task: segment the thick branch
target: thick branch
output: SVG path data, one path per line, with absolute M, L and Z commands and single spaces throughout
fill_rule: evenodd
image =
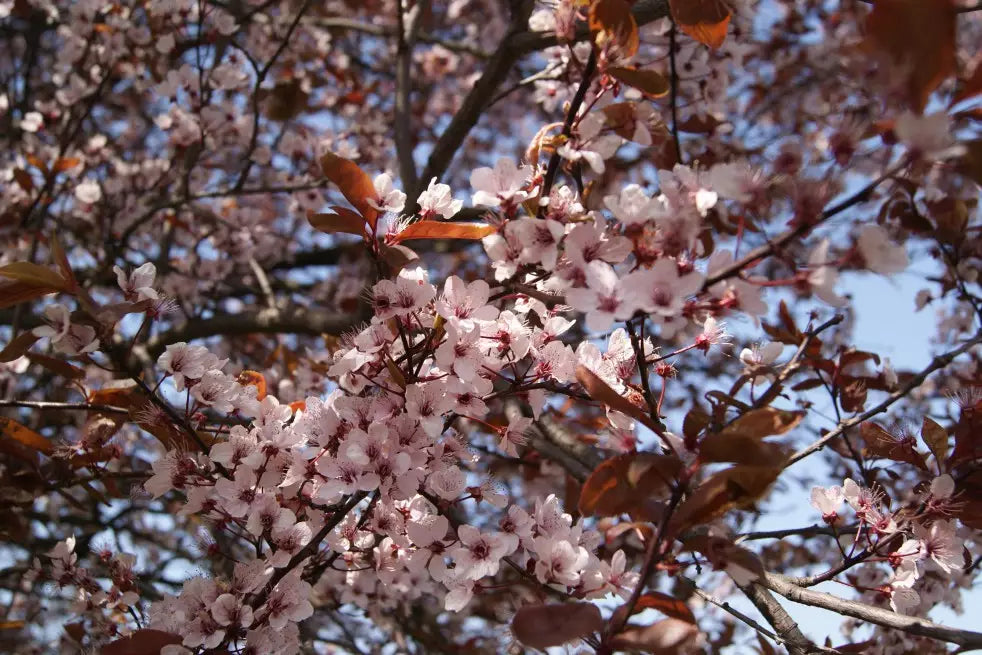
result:
M 768 573 L 758 581 L 761 585 L 795 602 L 825 609 L 881 626 L 900 630 L 913 635 L 926 637 L 973 648 L 982 648 L 982 633 L 946 627 L 921 618 L 899 614 L 892 611 L 858 602 L 840 598 L 831 594 L 798 587 L 792 584 L 783 576 Z
M 809 655 L 826 652 L 819 648 L 803 634 L 795 621 L 767 589 L 753 582 L 745 585 L 736 584 L 739 588 L 773 628 L 787 648 L 790 655 Z
M 129 414 L 129 410 L 123 407 L 99 404 L 44 401 L 14 400 L 0 400 L 0 407 L 13 407 L 35 409 L 43 411 L 48 410 L 72 410 L 111 413 Z
M 397 5 L 398 25 L 395 114 L 395 142 L 402 184 L 405 189 L 415 189 L 417 185 L 417 176 L 413 153 L 412 117 L 410 104 L 412 88 L 411 64 L 413 48 L 424 7 L 418 3 L 406 13 L 400 1 Z
M 543 456 L 559 465 L 572 477 L 582 483 L 600 463 L 602 459 L 596 451 L 578 440 L 549 416 L 542 416 L 526 433 L 529 445 Z M 509 399 L 505 405 L 506 416 L 511 420 L 526 415 L 520 403 L 514 399 Z M 526 410 L 530 416 L 530 411 Z
M 526 0 L 513 0 L 512 5 L 513 11 L 509 30 L 489 60 L 482 74 L 465 98 L 447 128 L 435 144 L 420 178 L 420 183 L 427 183 L 432 178 L 441 177 L 471 130 L 477 123 L 487 104 L 495 96 L 495 91 L 508 74 L 517 60 L 525 53 L 513 45 L 512 38 L 527 26 L 533 3 Z M 413 189 L 412 202 L 414 206 L 421 189 Z
M 317 335 L 325 333 L 338 335 L 352 328 L 368 318 L 360 314 L 345 314 L 307 308 L 294 307 L 285 309 L 269 309 L 254 311 L 246 311 L 235 314 L 218 314 L 207 318 L 193 319 L 157 335 L 147 343 L 147 350 L 154 359 L 170 344 L 221 335 L 240 335 L 254 333 L 278 334 L 285 333 Z

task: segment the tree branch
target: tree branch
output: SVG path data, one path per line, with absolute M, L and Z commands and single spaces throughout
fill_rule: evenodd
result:
M 254 311 L 246 311 L 235 314 L 217 314 L 207 318 L 193 319 L 157 335 L 148 341 L 146 348 L 153 359 L 160 355 L 168 344 L 184 342 L 220 335 L 240 335 L 254 333 L 276 334 L 285 333 L 317 335 L 325 333 L 338 335 L 369 318 L 366 314 L 346 314 L 299 307 L 283 309 L 269 309 Z
M 412 88 L 411 66 L 413 48 L 424 8 L 422 0 L 406 13 L 401 0 L 397 3 L 397 51 L 394 137 L 402 184 L 404 189 L 416 189 L 418 181 L 413 152 L 412 114 L 410 104 Z
M 488 102 L 494 97 L 495 91 L 510 71 L 515 62 L 526 53 L 513 43 L 514 36 L 526 27 L 534 4 L 528 0 L 512 0 L 512 16 L 508 31 L 501 41 L 499 46 L 489 59 L 484 71 L 465 98 L 447 128 L 434 145 L 425 167 L 419 179 L 423 183 L 427 183 L 433 177 L 439 178 L 445 172 L 459 148 L 484 111 Z M 411 201 L 406 208 L 412 210 L 422 189 L 412 189 Z
M 62 402 L 40 401 L 15 400 L 0 400 L 0 407 L 15 407 L 42 410 L 74 410 L 112 413 L 129 414 L 130 410 L 122 407 L 100 404 Z
M 831 594 L 798 587 L 792 584 L 783 576 L 767 572 L 764 577 L 758 579 L 759 584 L 795 602 L 828 610 L 881 626 L 900 630 L 913 635 L 926 637 L 973 648 L 982 648 L 982 633 L 946 627 L 922 618 L 899 614 L 892 611 L 858 602 L 840 598 Z
M 964 343 L 959 347 L 947 353 L 934 357 L 928 366 L 880 403 L 871 409 L 866 411 L 859 415 L 840 423 L 837 427 L 806 447 L 793 454 L 785 464 L 786 468 L 821 449 L 830 441 L 855 426 L 882 412 L 923 383 L 930 374 L 947 366 L 958 356 L 970 350 L 982 342 L 982 333 L 978 333 L 975 337 Z
M 733 581 L 773 628 L 784 644 L 788 649 L 789 655 L 809 655 L 826 652 L 818 647 L 803 634 L 795 621 L 767 589 L 753 582 L 742 585 Z

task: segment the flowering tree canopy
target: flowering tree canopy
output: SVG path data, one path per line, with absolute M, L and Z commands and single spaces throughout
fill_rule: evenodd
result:
M 982 223 L 978 205 L 982 171 L 982 4 L 965 0 L 0 0 L 0 551 L 0 649 L 15 653 L 204 654 L 529 652 L 558 646 L 578 653 L 944 653 L 982 648 L 982 632 L 940 623 L 935 606 L 979 614 L 969 595 L 982 569 Z M 788 613 L 799 604 L 838 614 L 839 639 L 826 639 Z M 860 301 L 859 288 L 887 277 L 896 293 L 889 312 Z M 918 333 L 905 326 L 914 311 L 937 315 L 936 333 Z M 875 325 L 875 343 L 857 337 L 857 325 Z

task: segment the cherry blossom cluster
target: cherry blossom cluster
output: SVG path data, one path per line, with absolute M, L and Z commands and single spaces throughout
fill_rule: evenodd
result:
M 889 573 L 879 566 L 870 563 L 858 569 L 855 587 L 874 600 L 887 599 L 895 612 L 920 615 L 942 600 L 958 606 L 957 594 L 948 583 L 949 578 L 959 576 L 964 565 L 965 538 L 972 531 L 958 528 L 950 516 L 958 501 L 953 496 L 955 484 L 950 474 L 942 474 L 931 481 L 924 494 L 915 500 L 921 505 L 915 514 L 907 510 L 890 510 L 882 491 L 860 485 L 852 479 L 846 479 L 842 487 L 812 488 L 810 504 L 822 514 L 824 521 L 839 532 L 838 541 L 846 559 L 879 561 L 889 565 Z M 846 517 L 840 513 L 844 502 L 852 509 L 856 522 L 847 526 Z
M 840 435 L 859 424 L 868 390 L 911 413 L 937 416 L 939 395 L 979 384 L 978 356 L 961 340 L 979 332 L 982 241 L 977 240 L 978 116 L 977 2 L 958 0 L 958 33 L 931 88 L 932 102 L 909 108 L 908 72 L 869 55 L 866 16 L 889 3 L 702 3 L 725 12 L 719 45 L 693 35 L 675 2 L 571 0 L 354 3 L 0 0 L 0 140 L 0 255 L 4 348 L 19 354 L 0 363 L 3 440 L 0 499 L 16 508 L 0 530 L 29 542 L 21 594 L 11 592 L 8 616 L 44 616 L 35 605 L 52 589 L 83 622 L 66 625 L 66 636 L 96 648 L 139 627 L 171 634 L 164 655 L 294 653 L 342 606 L 356 607 L 382 634 L 421 610 L 454 641 L 484 628 L 457 627 L 552 599 L 630 603 L 585 640 L 610 653 L 655 576 L 702 574 L 702 556 L 742 587 L 777 569 L 774 551 L 738 546 L 758 506 L 699 494 L 747 460 L 702 446 L 761 408 L 806 424 L 759 447 L 784 483 L 797 439 L 830 416 L 813 401 L 827 389 Z M 795 543 L 782 563 L 831 565 L 818 579 L 847 583 L 866 606 L 922 617 L 941 602 L 957 610 L 982 561 L 970 506 L 978 463 L 963 424 L 936 438 L 955 441 L 958 458 L 935 455 L 937 477 L 870 463 L 900 452 L 871 446 L 831 465 L 836 487 L 813 489 L 812 504 L 827 525 L 794 533 L 834 539 L 834 549 Z M 917 376 L 848 344 L 856 318 L 848 283 L 859 272 L 927 278 L 912 307 L 937 311 L 939 342 L 959 346 Z M 673 458 L 683 471 L 664 490 L 665 521 L 654 532 L 631 512 L 574 517 L 573 501 L 592 473 L 635 457 Z M 937 642 L 877 628 L 871 653 L 929 652 Z M 309 230 L 338 191 L 358 211 L 333 205 L 341 229 Z M 381 175 L 353 181 L 327 174 L 326 156 Z M 69 535 L 82 524 L 115 536 L 117 552 Z M 420 224 L 445 228 L 447 248 L 410 241 Z M 739 356 L 705 356 L 738 340 Z M 685 514 L 709 519 L 674 531 Z M 790 641 L 775 619 L 778 645 Z M 109 519 L 101 508 L 128 505 Z
M 634 356 L 623 328 L 614 333 L 608 354 L 585 342 L 576 353 L 559 339 L 574 323 L 549 312 L 542 303 L 516 302 L 501 310 L 491 300 L 489 283 L 449 277 L 439 292 L 422 268 L 411 268 L 375 284 L 370 295 L 376 312 L 367 327 L 347 338 L 327 372 L 339 387 L 325 398 L 309 397 L 300 409 L 282 404 L 271 394 L 257 400 L 256 388 L 222 372 L 227 363 L 205 348 L 181 343 L 169 345 L 156 363 L 175 391 L 186 394 L 188 416 L 210 412 L 248 420 L 231 426 L 205 455 L 173 450 L 153 463 L 154 475 L 143 485 L 156 498 L 176 489 L 188 498 L 181 514 L 198 514 L 255 545 L 259 558 L 241 564 L 241 576 L 228 583 L 196 579 L 154 611 L 151 626 L 170 631 L 187 621 L 194 627 L 181 631 L 186 648 L 211 648 L 243 639 L 255 652 L 284 652 L 293 646 L 281 628 L 310 616 L 309 585 L 370 610 L 400 603 L 426 593 L 443 598 L 446 609 L 458 611 L 495 576 L 503 562 L 528 572 L 540 583 L 585 598 L 630 594 L 638 577 L 627 570 L 623 552 L 607 563 L 595 555 L 602 536 L 563 512 L 555 495 L 539 501 L 529 513 L 467 470 L 475 458 L 458 430 L 484 429 L 502 454 L 515 457 L 535 419 L 523 416 L 497 427 L 486 423 L 495 388 L 520 369 L 528 371 L 514 382 L 532 388 L 523 392 L 537 417 L 546 404 L 544 387 L 572 383 L 577 365 L 584 364 L 622 383 L 632 375 Z M 465 502 L 486 503 L 505 511 L 496 528 L 449 524 L 452 507 Z M 330 546 L 330 553 L 306 548 L 317 535 Z M 386 211 L 402 203 L 393 191 L 387 191 Z M 346 511 L 360 506 L 362 518 Z
M 119 633 L 119 626 L 105 619 L 105 612 L 115 609 L 124 609 L 138 605 L 141 597 L 138 582 L 140 573 L 135 570 L 136 556 L 126 553 L 115 553 L 107 548 L 100 549 L 97 554 L 99 565 L 102 571 L 96 572 L 79 565 L 76 551 L 76 536 L 71 536 L 58 543 L 43 556 L 44 562 L 36 557 L 28 577 L 42 576 L 52 581 L 60 588 L 69 588 L 74 592 L 72 611 L 91 620 L 102 632 L 103 637 L 113 637 Z M 101 579 L 108 581 L 108 588 L 104 588 Z

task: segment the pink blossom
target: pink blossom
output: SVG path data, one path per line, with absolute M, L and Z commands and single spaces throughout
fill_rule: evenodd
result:
M 135 269 L 127 276 L 121 267 L 115 265 L 113 269 L 116 274 L 118 285 L 128 300 L 139 301 L 147 299 L 158 299 L 159 295 L 153 286 L 156 275 L 156 268 L 153 263 L 147 262 Z
M 449 185 L 437 183 L 437 178 L 433 177 L 430 181 L 428 186 L 420 195 L 417 201 L 420 207 L 420 214 L 423 219 L 428 220 L 438 216 L 445 218 L 449 218 L 461 210 L 463 201 L 453 199 Z
M 475 169 L 470 175 L 470 183 L 475 192 L 472 197 L 472 204 L 494 207 L 505 205 L 518 205 L 526 200 L 531 196 L 524 189 L 528 181 L 527 169 L 516 165 L 509 159 L 502 158 L 497 160 L 493 169 L 487 167 Z
M 48 337 L 51 343 L 58 351 L 70 356 L 86 354 L 93 352 L 99 348 L 99 341 L 96 337 L 96 333 L 93 327 L 72 322 L 68 308 L 63 305 L 56 304 L 45 307 L 44 312 L 44 317 L 47 324 L 33 329 L 33 335 L 40 337 Z
M 534 540 L 534 548 L 538 558 L 535 569 L 535 575 L 540 582 L 547 583 L 556 583 L 567 586 L 575 586 L 580 583 L 580 578 L 589 558 L 588 552 L 584 548 L 576 546 L 567 540 L 545 537 L 539 537 Z
M 367 198 L 368 204 L 381 212 L 399 213 L 403 210 L 407 194 L 394 188 L 391 176 L 387 172 L 377 176 L 374 181 L 374 187 L 377 198 Z
M 459 575 L 471 580 L 477 580 L 497 573 L 501 560 L 508 551 L 506 540 L 497 534 L 485 533 L 469 525 L 461 525 L 458 530 L 459 545 L 450 550 L 450 554 L 456 564 Z
M 907 266 L 908 262 L 906 250 L 902 245 L 895 245 L 889 239 L 885 229 L 878 225 L 872 224 L 863 225 L 857 240 L 857 247 L 867 268 L 874 272 L 886 275 L 902 272 Z
M 242 599 L 230 593 L 226 593 L 219 596 L 215 601 L 211 608 L 211 614 L 217 624 L 224 627 L 230 626 L 243 627 L 249 627 L 253 619 L 253 613 L 252 609 L 249 605 L 242 603 Z
M 811 491 L 811 505 L 821 513 L 824 521 L 830 524 L 835 524 L 841 522 L 841 518 L 838 512 L 845 498 L 842 488 L 837 486 L 827 488 L 819 487 L 813 487 Z
M 604 197 L 604 204 L 621 223 L 626 226 L 641 225 L 653 219 L 660 210 L 658 202 L 646 195 L 641 187 L 636 184 L 631 184 L 624 187 L 618 196 L 610 195 Z
M 823 301 L 834 307 L 843 307 L 848 301 L 843 297 L 836 294 L 834 290 L 838 279 L 838 273 L 829 263 L 829 242 L 826 238 L 820 242 L 809 256 L 808 263 L 810 268 L 807 279 L 814 293 Z
M 658 260 L 653 267 L 629 274 L 622 283 L 627 290 L 627 305 L 668 320 L 681 314 L 685 299 L 698 291 L 702 284 L 703 278 L 701 274 L 694 271 L 679 275 L 677 265 L 670 259 L 664 258 Z
M 608 331 L 616 319 L 629 318 L 625 287 L 619 277 L 611 266 L 601 261 L 595 261 L 586 266 L 587 288 L 571 288 L 566 294 L 567 301 L 576 309 L 586 313 L 586 324 L 589 329 L 600 332 Z

